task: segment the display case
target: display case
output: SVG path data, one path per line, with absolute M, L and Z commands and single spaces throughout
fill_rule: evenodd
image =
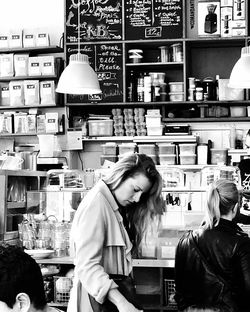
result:
M 23 220 L 23 215 L 27 213 L 27 197 L 26 192 L 32 190 L 41 190 L 45 187 L 46 179 L 46 172 L 39 171 L 19 170 L 0 170 L 0 186 L 1 190 L 0 199 L 0 241 L 6 241 L 15 243 L 18 238 L 18 224 Z
M 74 214 L 87 191 L 88 190 L 82 189 L 78 189 L 70 188 L 72 189 L 54 190 L 30 191 L 27 192 L 27 213 L 39 214 L 47 217 L 54 216 L 58 222 L 64 221 L 71 222 L 73 219 Z

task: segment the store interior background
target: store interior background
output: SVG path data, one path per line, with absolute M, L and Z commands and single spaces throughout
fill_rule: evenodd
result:
M 61 37 L 64 31 L 64 0 L 21 0 L 12 0 L 10 5 L 9 1 L 0 0 L 1 7 L 0 14 L 0 29 L 11 29 L 16 28 L 20 29 L 33 28 L 39 28 L 49 32 L 51 45 L 59 45 Z M 245 122 L 235 123 L 237 122 L 198 122 L 192 123 L 191 121 L 187 123 L 191 126 L 192 134 L 197 134 L 199 137 L 199 143 L 206 143 L 211 140 L 214 148 L 230 148 L 230 135 L 233 127 L 242 134 L 244 139 L 249 128 L 249 123 Z M 100 167 L 101 143 L 85 143 L 83 145 L 83 150 L 79 152 L 81 159 L 78 159 L 72 166 L 76 168 L 96 168 Z M 37 137 L 28 137 L 29 143 L 38 143 Z M 16 139 L 17 143 L 23 143 L 22 140 L 27 143 L 27 140 L 24 136 Z M 239 57 L 240 55 L 240 47 L 239 49 Z M 230 77 L 222 77 L 226 79 Z

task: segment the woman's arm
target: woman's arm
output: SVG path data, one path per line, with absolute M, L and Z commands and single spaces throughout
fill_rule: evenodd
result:
M 120 312 L 136 312 L 141 311 L 136 308 L 135 308 L 133 304 L 132 304 L 121 294 L 117 288 L 113 289 L 110 289 L 108 293 L 108 299 L 114 304 L 115 304 L 119 311 Z

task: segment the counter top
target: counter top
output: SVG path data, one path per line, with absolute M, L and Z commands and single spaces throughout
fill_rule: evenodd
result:
M 174 259 L 133 259 L 132 265 L 134 266 L 132 267 L 166 267 L 173 268 L 174 266 Z M 73 259 L 70 257 L 53 257 L 55 258 L 52 258 L 40 259 L 36 261 L 40 264 L 73 264 Z

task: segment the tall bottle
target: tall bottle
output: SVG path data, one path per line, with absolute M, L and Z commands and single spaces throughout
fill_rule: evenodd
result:
M 219 101 L 219 75 L 216 75 L 215 82 L 215 100 L 218 101 Z
M 138 79 L 137 77 L 137 101 L 139 102 L 143 102 L 144 100 L 144 75 L 142 72 L 139 75 Z
M 131 70 L 130 75 L 128 81 L 128 98 L 127 98 L 129 102 L 133 102 L 137 101 L 137 86 L 135 74 L 133 70 Z

